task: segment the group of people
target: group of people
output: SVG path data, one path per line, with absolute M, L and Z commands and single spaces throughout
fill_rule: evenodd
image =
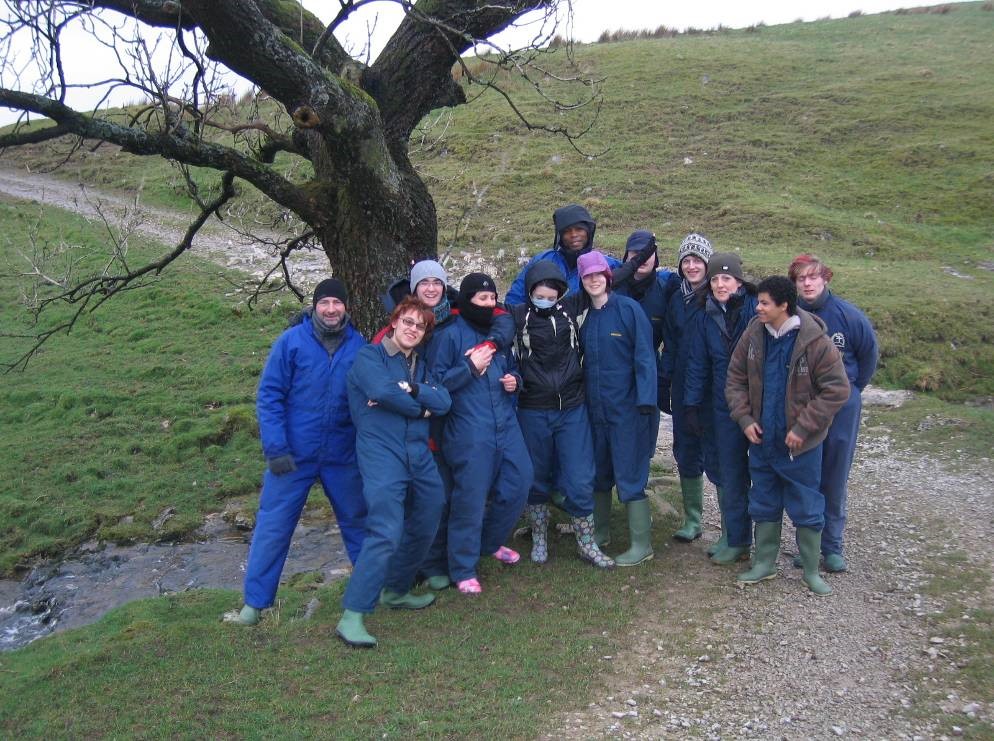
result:
M 554 211 L 554 246 L 531 259 L 511 285 L 502 305 L 492 276 L 470 272 L 454 290 L 441 263 L 424 259 L 386 292 L 388 323 L 368 344 L 349 321 L 347 288 L 334 277 L 317 285 L 310 310 L 275 342 L 259 383 L 258 416 L 267 469 L 246 570 L 244 607 L 227 618 L 251 626 L 273 602 L 294 529 L 312 484 L 319 479 L 331 503 L 353 568 L 336 634 L 350 646 L 375 647 L 363 619 L 378 606 L 417 610 L 434 603 L 436 591 L 453 586 L 460 594 L 480 594 L 480 558 L 511 565 L 521 558 L 506 542 L 523 513 L 531 535 L 531 561 L 546 563 L 552 505 L 567 513 L 580 557 L 598 569 L 635 566 L 653 558 L 651 508 L 645 493 L 662 411 L 671 415 L 684 514 L 674 538 L 689 543 L 702 536 L 703 476 L 717 486 L 722 534 L 707 552 L 714 564 L 730 565 L 749 558 L 756 537 L 751 567 L 736 578 L 747 585 L 775 577 L 784 509 L 797 527 L 798 558 L 807 586 L 818 595 L 832 593 L 819 571 L 846 571 L 842 540 L 846 517 L 846 485 L 858 431 L 861 391 L 875 371 L 878 346 L 865 314 L 829 291 L 832 270 L 811 254 L 795 258 L 787 274 L 751 284 L 736 253 L 716 253 L 704 235 L 688 234 L 678 246 L 675 272 L 660 268 L 655 236 L 641 229 L 629 236 L 623 261 L 595 250 L 596 224 L 585 208 L 574 204 Z M 609 557 L 613 490 L 625 507 L 629 548 Z

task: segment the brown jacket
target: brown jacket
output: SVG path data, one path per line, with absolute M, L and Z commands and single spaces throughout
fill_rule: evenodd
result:
M 797 308 L 801 323 L 789 364 L 785 412 L 788 429 L 805 440 L 798 454 L 809 451 L 823 441 L 835 415 L 848 399 L 850 388 L 841 356 L 826 333 L 824 323 L 816 316 Z M 743 430 L 759 420 L 762 410 L 766 327 L 756 317 L 750 322 L 733 351 L 728 368 L 725 393 L 731 417 Z

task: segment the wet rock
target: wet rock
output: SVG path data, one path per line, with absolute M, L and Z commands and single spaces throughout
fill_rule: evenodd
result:
M 172 507 L 167 507 L 151 522 L 154 531 L 160 531 L 165 523 L 170 519 L 175 516 L 176 510 Z

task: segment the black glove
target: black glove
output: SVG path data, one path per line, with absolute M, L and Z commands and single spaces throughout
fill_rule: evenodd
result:
M 670 395 L 671 385 L 670 379 L 665 378 L 658 380 L 657 395 L 657 405 L 659 410 L 667 414 L 672 415 L 672 411 Z
M 639 413 L 642 415 L 650 415 L 654 411 L 654 407 L 650 405 L 639 405 L 637 408 Z
M 294 458 L 292 454 L 288 454 L 266 459 L 270 472 L 277 476 L 283 475 L 297 470 Z
M 685 427 L 689 434 L 695 437 L 701 437 L 703 432 L 700 416 L 700 408 L 697 406 L 684 406 L 684 413 Z

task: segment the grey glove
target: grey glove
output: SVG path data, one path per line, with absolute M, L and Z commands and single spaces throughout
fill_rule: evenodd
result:
M 266 459 L 269 470 L 275 475 L 278 476 L 291 472 L 296 471 L 297 469 L 293 455 L 287 454 Z

